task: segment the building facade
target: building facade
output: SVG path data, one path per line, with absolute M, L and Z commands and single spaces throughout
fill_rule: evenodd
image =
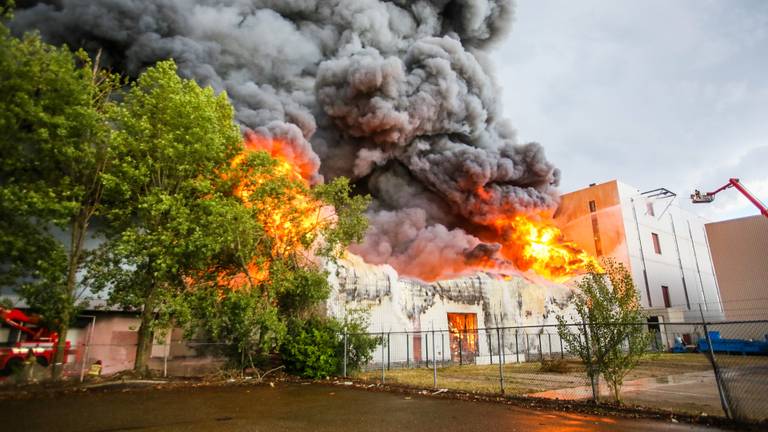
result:
M 726 319 L 731 320 L 768 320 L 768 218 L 761 215 L 754 216 L 706 224 L 706 228 Z
M 691 322 L 700 321 L 702 312 L 707 320 L 723 320 L 723 310 L 703 218 L 674 205 L 674 195 L 663 188 L 646 193 L 618 181 L 614 180 L 562 195 L 555 219 L 567 238 L 597 257 L 612 257 L 628 266 L 640 294 L 642 304 L 648 313 L 650 322 Z

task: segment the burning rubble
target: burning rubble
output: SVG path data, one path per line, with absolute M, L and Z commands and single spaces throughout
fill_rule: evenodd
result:
M 350 250 L 372 264 L 389 264 L 403 275 L 430 281 L 468 274 L 481 269 L 498 271 L 529 270 L 555 281 L 580 272 L 595 261 L 575 245 L 566 242 L 547 216 L 557 206 L 560 171 L 546 159 L 540 144 L 517 142 L 513 128 L 501 115 L 498 86 L 487 59 L 487 50 L 509 29 L 514 9 L 510 0 L 427 0 L 417 1 L 343 0 L 308 2 L 264 0 L 128 1 L 59 0 L 22 3 L 11 25 L 16 33 L 36 28 L 47 41 L 100 50 L 110 66 L 133 76 L 147 65 L 166 58 L 175 58 L 181 73 L 230 96 L 245 135 L 245 150 L 262 149 L 278 159 L 282 173 L 298 177 L 309 186 L 340 175 L 351 178 L 358 192 L 371 194 L 373 201 L 368 213 L 372 225 L 364 240 Z M 257 203 L 274 209 L 269 220 L 262 221 L 266 229 L 285 233 L 277 237 L 287 244 L 296 243 L 292 228 L 310 229 L 318 209 L 306 195 L 296 193 L 296 206 L 307 209 L 302 215 L 282 214 L 279 203 Z M 241 183 L 235 193 L 247 200 L 250 186 Z

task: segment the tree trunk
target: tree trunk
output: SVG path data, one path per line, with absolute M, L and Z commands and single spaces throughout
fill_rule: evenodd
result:
M 62 316 L 62 322 L 57 326 L 58 338 L 55 348 L 53 360 L 51 366 L 51 375 L 54 380 L 60 379 L 63 371 L 66 352 L 66 342 L 69 325 L 69 315 L 67 312 L 66 316 Z
M 138 332 L 138 336 L 135 360 L 134 371 L 144 375 L 148 373 L 148 369 L 147 365 L 151 353 L 153 338 L 152 324 L 154 319 L 155 307 L 155 297 L 156 287 L 152 286 L 147 296 L 141 316 L 141 322 Z
M 80 211 L 76 217 L 71 221 L 70 226 L 71 232 L 65 294 L 66 302 L 65 311 L 57 318 L 61 320 L 58 324 L 58 337 L 51 371 L 52 377 L 55 381 L 60 378 L 63 371 L 63 366 L 66 354 L 66 341 L 70 322 L 73 317 L 72 312 L 75 306 L 76 278 L 80 263 L 80 259 L 85 236 L 88 227 L 90 208 L 81 207 Z

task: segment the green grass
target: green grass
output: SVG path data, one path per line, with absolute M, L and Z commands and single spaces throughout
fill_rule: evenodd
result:
M 567 366 L 568 372 L 544 372 L 539 362 L 508 364 L 503 367 L 506 394 L 522 395 L 550 390 L 584 386 L 589 385 L 581 361 L 571 359 L 563 361 Z M 473 365 L 438 367 L 437 372 L 437 387 L 470 392 L 495 393 L 499 392 L 499 365 Z M 627 377 L 627 380 L 650 377 L 658 377 L 712 369 L 706 357 L 700 354 L 666 354 L 648 355 Z M 386 382 L 416 387 L 433 388 L 433 368 L 420 367 L 411 369 L 394 369 L 385 371 Z M 381 370 L 372 370 L 358 374 L 356 378 L 371 382 L 381 382 Z

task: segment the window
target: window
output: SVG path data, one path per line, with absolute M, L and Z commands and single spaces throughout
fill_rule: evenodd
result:
M 647 215 L 651 216 L 655 216 L 654 207 L 653 202 L 649 201 L 645 203 L 647 204 L 646 205 Z
M 589 208 L 591 213 L 597 212 L 596 211 L 596 204 L 594 200 L 590 200 L 592 201 L 589 201 Z
M 661 286 L 661 287 L 665 308 L 667 308 L 671 307 L 671 305 L 668 286 Z
M 658 234 L 654 233 L 652 233 L 652 237 L 654 248 L 655 253 L 660 255 L 662 253 L 661 250 L 659 238 Z

